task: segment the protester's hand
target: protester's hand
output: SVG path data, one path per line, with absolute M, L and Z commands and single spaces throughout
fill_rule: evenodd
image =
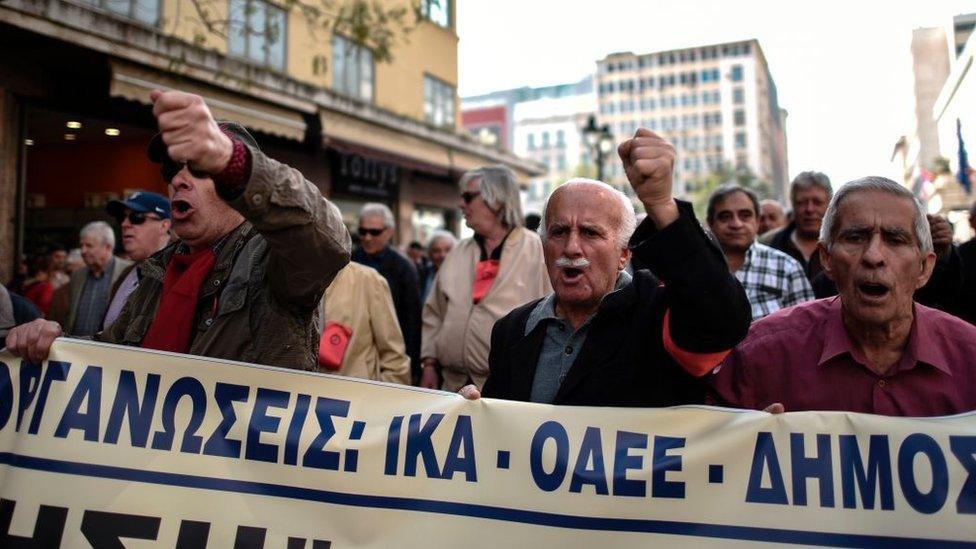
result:
M 618 153 L 622 161 L 629 182 L 655 224 L 660 230 L 678 218 L 678 209 L 672 195 L 673 169 L 675 158 L 674 147 L 659 135 L 640 127 L 633 138 L 623 142 L 618 148 Z
M 32 363 L 40 363 L 48 357 L 51 345 L 56 338 L 62 335 L 61 327 L 57 322 L 41 319 L 37 319 L 31 322 L 14 327 L 7 335 L 6 340 L 7 349 L 16 356 L 21 357 Z
M 205 102 L 200 96 L 178 91 L 161 92 L 156 90 L 151 93 L 150 98 L 153 103 L 153 113 L 157 120 L 158 126 L 170 158 L 177 162 L 185 162 L 192 170 L 213 175 L 222 172 L 229 162 L 233 153 L 233 142 L 218 126 Z
M 938 256 L 943 257 L 948 251 L 951 246 L 953 237 L 951 224 L 943 217 L 932 215 L 928 215 L 927 217 L 930 228 L 934 250 Z
M 781 414 L 785 412 L 785 408 L 783 404 L 779 403 L 773 403 L 765 408 L 763 411 L 767 413 L 774 414 Z
M 477 400 L 481 398 L 480 392 L 476 385 L 470 384 L 461 388 L 458 392 L 463 397 L 468 400 Z
M 420 387 L 430 389 L 439 389 L 440 380 L 437 371 L 436 360 L 432 359 L 425 359 L 420 382 Z M 429 363 L 428 361 L 433 361 L 433 363 Z

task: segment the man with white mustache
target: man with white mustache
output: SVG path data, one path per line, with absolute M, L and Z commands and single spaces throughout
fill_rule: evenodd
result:
M 518 308 L 496 322 L 491 339 L 489 375 L 483 389 L 484 397 L 567 405 L 658 407 L 704 402 L 704 388 L 697 378 L 712 370 L 745 335 L 750 322 L 750 307 L 741 286 L 727 270 L 721 251 L 708 240 L 689 204 L 672 198 L 673 147 L 655 133 L 641 128 L 632 139 L 625 141 L 618 150 L 631 185 L 647 211 L 647 217 L 637 228 L 632 203 L 623 193 L 598 180 L 574 179 L 558 187 L 548 199 L 540 230 L 547 269 L 554 293 Z M 633 254 L 650 266 L 650 270 L 638 270 L 632 278 L 624 269 Z M 465 386 L 460 393 L 470 400 L 482 396 L 475 386 Z

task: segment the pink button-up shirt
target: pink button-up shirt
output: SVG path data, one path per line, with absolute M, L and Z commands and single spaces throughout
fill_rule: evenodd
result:
M 976 409 L 976 327 L 948 314 L 918 304 L 914 305 L 914 320 L 903 356 L 885 375 L 879 375 L 865 366 L 866 360 L 855 348 L 842 323 L 840 296 L 805 303 L 779 311 L 753 324 L 747 337 L 707 379 L 711 387 L 709 402 L 715 404 L 741 408 L 762 409 L 773 403 L 782 403 L 787 411 L 828 410 L 860 412 L 897 416 L 931 416 L 955 414 Z

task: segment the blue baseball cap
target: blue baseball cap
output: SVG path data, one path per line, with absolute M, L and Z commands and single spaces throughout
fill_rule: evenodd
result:
M 131 194 L 124 200 L 113 200 L 108 203 L 106 207 L 107 213 L 116 218 L 120 218 L 126 208 L 138 213 L 151 213 L 156 215 L 163 219 L 171 219 L 171 207 L 168 198 L 156 193 L 145 191 L 136 191 Z

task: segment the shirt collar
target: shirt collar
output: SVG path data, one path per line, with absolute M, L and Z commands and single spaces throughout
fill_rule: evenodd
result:
M 538 324 L 546 320 L 553 320 L 558 319 L 555 312 L 555 293 L 553 292 L 544 297 L 531 311 L 526 323 L 524 334 L 527 334 L 534 330 Z M 604 295 L 601 301 L 601 308 L 606 299 L 632 282 L 632 277 L 627 271 L 622 270 L 618 275 L 614 288 L 610 293 Z M 584 326 L 588 324 L 595 314 L 584 323 Z
M 907 344 L 901 359 L 896 367 L 901 370 L 913 367 L 916 362 L 927 364 L 951 376 L 951 368 L 940 345 L 932 344 L 936 340 L 931 310 L 913 303 L 913 320 Z M 841 298 L 837 296 L 832 299 L 824 328 L 824 342 L 818 365 L 823 365 L 835 357 L 845 353 L 855 356 L 853 344 L 843 324 Z

